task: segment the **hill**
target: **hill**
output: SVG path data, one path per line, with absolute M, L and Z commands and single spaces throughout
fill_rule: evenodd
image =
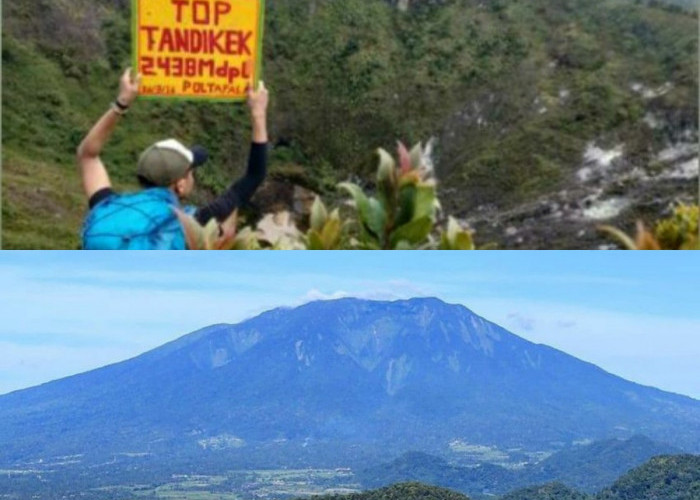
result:
M 536 483 L 550 483 L 542 492 L 559 491 L 551 484 L 561 484 L 579 491 L 594 493 L 609 485 L 623 474 L 647 461 L 653 456 L 681 452 L 672 447 L 654 442 L 643 436 L 634 436 L 626 440 L 614 439 L 567 447 L 540 461 L 533 460 L 521 467 L 515 469 L 491 463 L 483 463 L 486 459 L 482 457 L 480 462 L 467 466 L 460 466 L 448 463 L 445 459 L 421 453 L 407 453 L 392 462 L 366 468 L 357 475 L 364 487 L 376 487 L 409 480 L 450 488 L 470 495 L 493 494 L 502 494 L 519 487 Z M 500 458 L 502 464 L 508 465 L 518 462 L 518 452 Z M 448 456 L 454 461 L 461 459 L 458 453 L 452 453 Z M 533 491 L 526 491 L 521 494 L 529 494 Z
M 390 463 L 373 466 L 360 471 L 357 475 L 362 485 L 367 488 L 382 486 L 404 481 L 414 481 L 452 489 L 466 494 L 475 495 L 507 492 L 520 484 L 518 474 L 501 466 L 485 463 L 470 467 L 462 467 L 449 464 L 445 459 L 419 452 L 409 452 Z
M 562 450 L 529 469 L 525 473 L 530 479 L 539 482 L 555 480 L 562 482 L 572 488 L 590 493 L 595 493 L 631 469 L 644 463 L 656 455 L 680 453 L 677 448 L 654 442 L 644 436 L 635 436 L 627 440 L 620 440 L 614 439 L 591 443 L 585 446 L 573 446 Z
M 551 483 L 523 488 L 499 497 L 502 500 L 695 500 L 700 497 L 700 455 L 678 455 L 676 456 L 661 456 L 653 458 L 646 463 L 622 476 L 609 487 L 594 496 L 579 492 L 560 483 Z M 462 499 L 467 498 L 451 491 L 415 482 L 398 484 L 382 489 L 364 492 L 359 494 L 323 496 L 318 498 L 325 500 L 355 500 L 414 499 L 422 498 L 439 500 L 446 499 Z
M 600 500 L 694 500 L 700 498 L 700 455 L 683 455 L 681 456 L 658 456 L 620 478 L 611 486 L 602 491 L 596 498 Z
M 695 500 L 700 497 L 700 456 L 694 455 L 658 456 L 621 477 L 612 485 L 593 497 L 556 482 L 518 489 L 499 498 L 502 500 Z M 326 496 L 318 497 L 324 500 L 362 500 L 407 499 L 422 498 L 439 500 L 446 499 L 460 499 L 467 498 L 453 492 L 415 482 L 398 484 L 385 488 L 359 494 Z
M 329 200 L 337 199 L 336 183 L 353 176 L 371 187 L 375 163 L 370 153 L 380 146 L 391 149 L 398 137 L 408 143 L 438 138 L 434 159 L 446 211 L 469 221 L 481 233 L 480 242 L 495 241 L 506 248 L 596 248 L 605 241 L 594 228 L 602 220 L 629 226 L 636 218 L 657 219 L 673 200 L 697 202 L 697 15 L 656 1 L 510 0 L 387 1 L 383 0 L 276 0 L 268 2 L 265 53 L 265 78 L 273 93 L 270 130 L 277 146 L 271 156 L 272 177 L 318 190 Z M 119 73 L 129 64 L 130 2 L 119 0 L 32 1 L 10 0 L 3 3 L 3 243 L 6 248 L 77 248 L 81 218 L 86 210 L 74 164 L 74 151 L 85 133 L 114 97 Z M 171 135 L 210 147 L 213 167 L 200 172 L 198 202 L 208 199 L 244 169 L 249 133 L 243 107 L 200 103 L 138 102 L 107 147 L 104 157 L 118 189 L 134 189 L 134 164 L 139 153 L 152 142 Z M 263 197 L 258 211 L 273 210 Z
M 386 488 L 356 494 L 344 495 L 316 496 L 315 499 L 322 500 L 469 500 L 467 496 L 445 489 L 412 482 L 394 485 Z
M 560 483 L 549 483 L 543 485 L 533 486 L 517 490 L 500 497 L 500 500 L 592 500 L 591 496 L 575 491 Z

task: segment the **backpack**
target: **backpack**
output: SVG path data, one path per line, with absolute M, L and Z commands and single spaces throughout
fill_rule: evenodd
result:
M 135 193 L 115 194 L 107 198 L 94 207 L 87 216 L 82 231 L 83 249 L 88 250 L 183 250 L 187 249 L 184 232 L 174 209 L 178 208 L 191 215 L 196 211 L 195 207 L 182 207 L 174 193 L 166 188 L 152 188 Z

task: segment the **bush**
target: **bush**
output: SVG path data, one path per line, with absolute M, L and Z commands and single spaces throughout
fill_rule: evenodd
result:
M 616 228 L 608 226 L 603 226 L 599 229 L 619 242 L 625 249 L 634 250 L 700 250 L 699 231 L 698 221 L 700 209 L 697 205 L 679 205 L 674 211 L 672 216 L 657 223 L 653 233 L 646 229 L 642 222 L 637 223 L 637 232 L 634 238 Z
M 245 227 L 238 231 L 236 212 L 222 225 L 213 220 L 204 227 L 200 226 L 193 217 L 178 212 L 190 249 L 199 250 L 242 249 L 300 249 L 323 250 L 346 249 L 427 249 L 466 250 L 474 249 L 472 234 L 453 217 L 449 217 L 445 228 L 437 227 L 437 217 L 440 207 L 436 192 L 436 182 L 425 160 L 422 145 L 417 145 L 410 152 L 399 142 L 399 164 L 383 149 L 378 150 L 379 162 L 376 178 L 377 189 L 376 196 L 367 195 L 360 186 L 349 182 L 341 183 L 338 187 L 350 195 L 352 212 L 347 218 L 342 219 L 339 207 L 329 211 L 318 196 L 314 202 L 309 219 L 309 231 L 304 234 L 294 224 L 289 213 L 268 214 L 253 228 Z

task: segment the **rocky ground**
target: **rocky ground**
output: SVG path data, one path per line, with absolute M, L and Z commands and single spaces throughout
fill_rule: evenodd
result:
M 625 157 L 624 144 L 605 151 L 594 144 L 589 144 L 579 169 L 570 178 L 565 189 L 504 211 L 494 206 L 483 205 L 464 219 L 477 233 L 477 239 L 481 244 L 494 243 L 500 248 L 509 249 L 614 249 L 618 246 L 598 230 L 599 225 L 613 225 L 633 234 L 637 219 L 644 221 L 650 226 L 661 217 L 669 215 L 676 203 L 697 203 L 699 167 L 697 133 L 689 129 L 680 141 L 657 153 L 656 161 L 647 166 L 636 165 Z

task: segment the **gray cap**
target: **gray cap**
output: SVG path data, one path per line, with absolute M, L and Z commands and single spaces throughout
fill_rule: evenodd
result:
M 190 149 L 175 139 L 170 139 L 156 143 L 142 153 L 139 159 L 137 170 L 137 175 L 142 179 L 156 186 L 167 187 L 184 177 L 189 169 L 202 165 L 206 160 L 208 155 L 205 149 L 197 146 Z

